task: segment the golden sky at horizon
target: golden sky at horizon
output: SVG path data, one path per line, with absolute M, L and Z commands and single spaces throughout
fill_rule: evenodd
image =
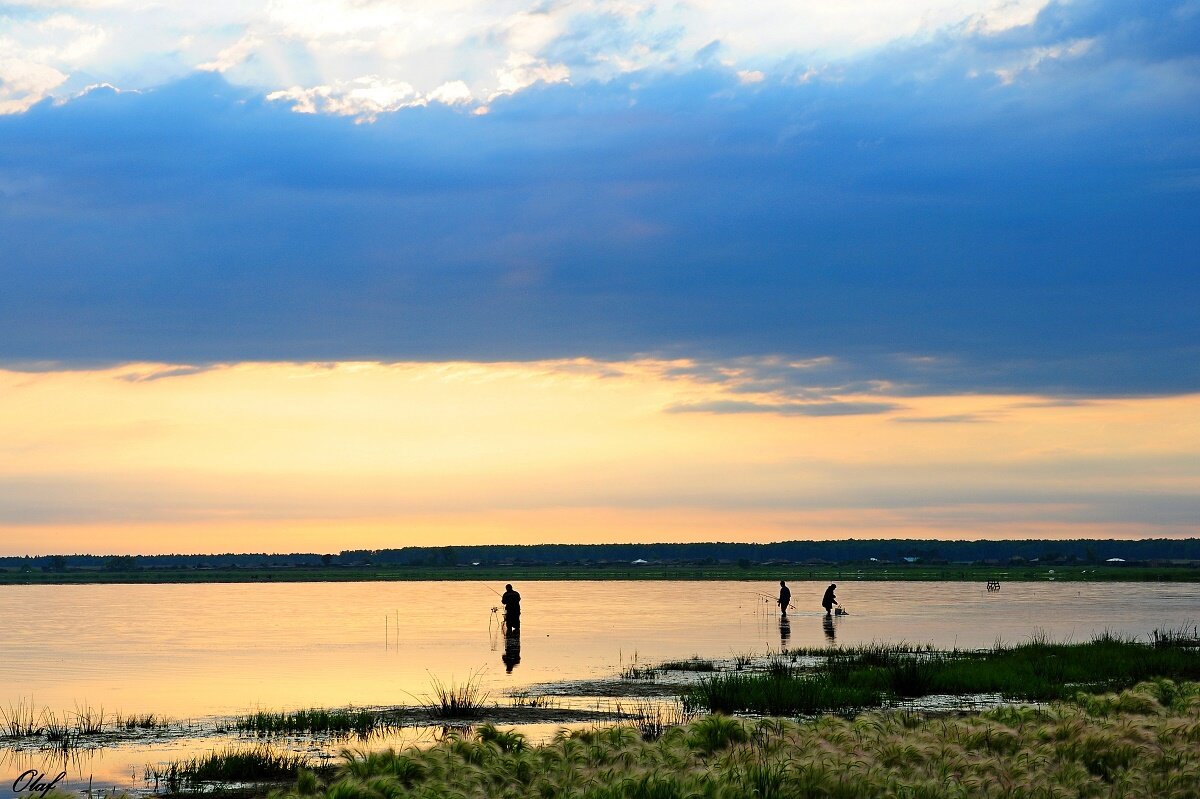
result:
M 715 373 L 690 362 L 645 360 L 614 363 L 583 360 L 527 363 L 241 363 L 196 370 L 163 364 L 135 364 L 95 370 L 0 373 L 0 554 L 262 551 L 329 551 L 433 544 L 726 540 L 765 541 L 804 538 L 906 538 L 1151 537 L 1193 534 L 1200 477 L 1200 396 L 1063 401 L 1034 396 L 905 397 L 897 387 L 875 386 L 868 395 L 801 391 L 758 385 L 737 366 Z

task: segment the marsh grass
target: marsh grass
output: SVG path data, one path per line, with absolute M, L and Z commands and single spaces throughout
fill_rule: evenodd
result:
M 620 673 L 621 678 L 627 680 L 633 680 L 654 681 L 660 676 L 660 670 L 652 667 L 640 666 L 635 662 L 623 668 Z
M 782 716 L 861 709 L 880 705 L 884 693 L 877 687 L 838 681 L 827 673 L 802 676 L 776 676 L 771 674 L 734 672 L 714 675 L 687 689 L 681 695 L 682 706 L 689 712 L 705 711 L 734 714 L 748 712 Z
M 551 697 L 541 694 L 515 693 L 510 696 L 512 707 L 517 708 L 542 709 L 557 707 L 556 701 Z
M 113 717 L 113 728 L 118 729 L 123 729 L 127 731 L 146 730 L 161 730 L 169 728 L 172 723 L 170 719 L 152 713 L 126 716 L 116 712 Z
M 11 704 L 5 709 L 0 709 L 0 734 L 7 738 L 18 739 L 37 736 L 41 734 L 41 727 L 37 724 L 35 709 L 32 701 L 27 702 L 23 699 L 19 699 L 16 704 Z
M 369 710 L 341 709 L 311 709 L 286 712 L 274 712 L 260 711 L 252 714 L 236 717 L 234 729 L 263 736 L 305 733 L 309 734 L 354 735 L 365 737 L 376 731 L 395 726 L 384 712 Z
M 89 706 L 76 704 L 74 733 L 78 735 L 94 736 L 104 734 L 108 720 L 106 717 L 102 706 L 98 709 L 94 709 Z
M 481 716 L 489 696 L 488 692 L 484 691 L 479 684 L 479 673 L 472 673 L 463 683 L 457 683 L 453 681 L 445 682 L 436 677 L 431 678 L 432 695 L 424 701 L 423 705 L 432 716 L 441 719 L 469 719 Z
M 644 741 L 658 740 L 667 730 L 681 726 L 691 720 L 694 714 L 687 712 L 679 701 L 671 702 L 637 700 L 629 710 L 620 703 L 616 704 L 618 713 L 629 718 L 629 722 L 638 732 Z
M 146 778 L 164 786 L 173 793 L 185 788 L 207 783 L 223 784 L 276 782 L 294 779 L 302 769 L 312 769 L 314 764 L 308 756 L 278 751 L 265 745 L 249 748 L 228 748 L 190 759 L 172 762 L 166 766 L 147 769 Z
M 1157 648 L 1185 647 L 1192 648 L 1200 647 L 1200 625 L 1182 625 L 1173 629 L 1154 629 L 1151 634 L 1151 644 Z
M 1036 636 L 1026 643 L 979 652 L 958 651 L 941 652 L 907 646 L 875 645 L 825 651 L 825 662 L 808 671 L 789 667 L 781 661 L 771 663 L 766 673 L 724 673 L 708 678 L 683 692 L 683 701 L 690 709 L 732 713 L 745 712 L 779 715 L 858 710 L 896 699 L 941 694 L 959 695 L 998 694 L 1010 699 L 1045 701 L 1068 698 L 1080 690 L 1111 691 L 1127 688 L 1141 681 L 1162 677 L 1173 679 L 1200 679 L 1200 651 L 1185 645 L 1146 644 L 1106 633 L 1087 643 L 1057 644 Z
M 668 661 L 660 664 L 657 668 L 661 671 L 706 672 L 713 672 L 717 671 L 717 667 L 714 661 L 702 659 L 697 655 L 693 655 L 691 658 L 684 660 Z
M 301 777 L 287 796 L 314 796 L 335 799 L 401 796 L 593 799 L 680 799 L 684 797 L 786 799 L 805 797 L 922 797 L 930 799 L 971 796 L 1070 797 L 1154 796 L 1164 799 L 1189 799 L 1200 794 L 1200 685 L 1158 681 L 1105 697 L 1097 706 L 1064 701 L 1041 709 L 1009 707 L 971 716 L 929 719 L 911 713 L 879 712 L 848 719 L 830 716 L 803 723 L 779 719 L 745 720 L 711 715 L 681 727 L 671 727 L 649 741 L 630 726 L 560 732 L 551 743 L 533 747 L 513 733 L 482 727 L 475 736 L 454 736 L 427 750 L 345 753 L 343 765 L 324 787 L 313 777 Z

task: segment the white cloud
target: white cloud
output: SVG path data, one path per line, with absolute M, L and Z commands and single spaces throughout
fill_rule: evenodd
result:
M 24 60 L 14 59 L 1 59 L 0 64 L 0 114 L 9 114 L 22 112 L 49 95 L 51 91 L 66 81 L 67 76 L 52 67 Z
M 468 103 L 473 99 L 471 91 L 463 81 L 452 81 L 441 85 L 428 94 L 428 100 L 432 102 L 438 102 L 448 105 L 456 105 Z
M 885 0 L 768 0 L 750 5 L 715 0 L 559 0 L 408 0 L 214 0 L 201 4 L 146 4 L 140 0 L 15 0 L 7 17 L 0 11 L 0 49 L 17 79 L 3 89 L 6 108 L 19 110 L 47 94 L 68 97 L 84 83 L 106 82 L 127 88 L 153 87 L 196 70 L 217 71 L 234 83 L 251 86 L 329 113 L 349 113 L 349 108 L 393 109 L 411 101 L 398 88 L 407 84 L 419 98 L 453 104 L 514 93 L 535 84 L 598 79 L 645 68 L 693 69 L 696 50 L 719 40 L 723 60 L 746 82 L 754 82 L 774 60 L 797 56 L 822 64 L 902 38 L 928 35 L 950 28 L 986 35 L 1029 22 L 1048 0 L 922 0 L 913 4 Z M 369 85 L 359 85 L 360 76 L 376 76 Z
M 350 82 L 306 88 L 298 86 L 268 94 L 267 99 L 273 101 L 291 101 L 294 112 L 303 113 L 323 113 L 341 116 L 353 116 L 365 121 L 373 120 L 379 114 L 417 105 L 424 105 L 427 101 L 417 93 L 411 85 L 403 82 L 391 82 L 372 75 L 360 77 Z
M 570 69 L 564 64 L 548 64 L 545 59 L 538 58 L 528 53 L 510 53 L 502 68 L 496 70 L 496 89 L 491 98 L 514 93 L 539 82 L 551 84 L 570 81 Z

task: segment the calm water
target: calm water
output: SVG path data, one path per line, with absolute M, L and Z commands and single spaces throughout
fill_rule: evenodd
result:
M 5 638 L 0 657 L 0 709 L 24 701 L 63 712 L 84 706 L 125 713 L 152 713 L 183 719 L 267 709 L 415 704 L 428 692 L 431 678 L 462 681 L 475 672 L 494 696 L 553 680 L 612 677 L 635 657 L 642 665 L 699 654 L 707 658 L 828 643 L 819 601 L 826 583 L 789 582 L 796 606 L 784 642 L 776 612 L 762 594 L 773 595 L 777 586 L 768 582 L 534 582 L 517 584 L 524 610 L 520 662 L 507 674 L 496 606 L 503 586 L 472 582 L 0 587 L 0 612 Z M 1155 629 L 1195 623 L 1200 615 L 1200 586 L 1181 584 L 1006 583 L 998 594 L 987 594 L 982 583 L 890 583 L 848 581 L 839 584 L 838 597 L 851 615 L 837 619 L 832 631 L 840 645 L 877 641 L 901 641 L 973 648 L 1023 640 L 1040 631 L 1057 640 L 1085 640 L 1104 630 L 1143 637 Z M 107 772 L 137 769 L 118 757 Z
M 182 717 L 241 712 L 251 708 L 408 704 L 427 691 L 431 677 L 463 679 L 476 670 L 494 690 L 502 691 L 550 680 L 612 675 L 636 654 L 641 663 L 700 654 L 708 658 L 781 647 L 780 625 L 758 593 L 773 594 L 771 582 L 533 582 L 518 584 L 524 607 L 521 663 L 508 675 L 502 662 L 503 640 L 497 636 L 496 595 L 482 582 L 0 587 L 0 612 L 6 638 L 0 660 L 0 706 L 32 695 L 37 705 L 70 709 L 81 703 L 129 713 L 153 712 Z M 984 647 L 998 641 L 1019 642 L 1040 629 L 1055 639 L 1084 639 L 1106 629 L 1134 636 L 1196 620 L 1200 610 L 1200 586 L 1181 584 L 1007 583 L 997 595 L 974 583 L 893 583 L 842 582 L 837 594 L 851 615 L 836 620 L 837 644 L 877 641 L 931 642 L 937 646 Z M 825 645 L 819 598 L 826 584 L 790 582 L 795 604 L 789 646 Z

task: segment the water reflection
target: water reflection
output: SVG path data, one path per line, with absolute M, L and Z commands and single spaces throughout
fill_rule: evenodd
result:
M 505 666 L 506 673 L 511 674 L 513 670 L 521 661 L 521 641 L 519 627 L 516 632 L 511 632 L 505 636 L 505 648 L 504 653 L 501 659 Z
M 790 640 L 791 634 L 791 626 L 790 619 L 785 616 L 781 616 L 779 622 L 780 648 L 785 648 Z
M 822 627 L 824 635 L 828 643 L 832 644 L 836 643 L 836 632 L 833 618 L 827 615 L 822 618 Z

